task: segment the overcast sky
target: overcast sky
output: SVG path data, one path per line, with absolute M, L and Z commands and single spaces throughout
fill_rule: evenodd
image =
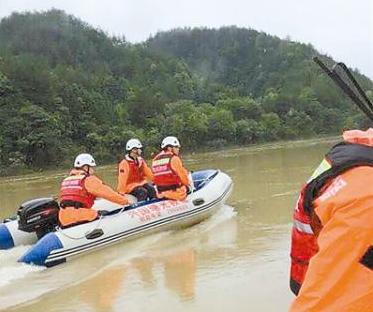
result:
M 198 26 L 217 27 L 227 25 L 234 25 L 251 28 L 284 38 L 289 35 L 292 40 L 313 44 L 320 52 L 328 54 L 338 61 L 342 61 L 373 79 L 373 0 L 198 0 L 49 0 L 0 0 L 0 18 L 10 15 L 14 11 L 46 10 L 53 7 L 74 15 L 94 26 L 98 27 L 112 35 L 124 35 L 128 41 L 133 42 L 143 41 L 160 30 L 167 30 L 177 27 L 189 26 L 193 27 Z

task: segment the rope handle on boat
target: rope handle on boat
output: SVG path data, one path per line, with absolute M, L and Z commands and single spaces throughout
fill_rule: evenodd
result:
M 83 236 L 75 237 L 69 235 L 63 232 L 63 231 L 64 230 L 59 227 L 56 228 L 56 231 L 68 238 L 70 239 L 77 240 L 83 239 L 85 238 L 91 233 L 97 229 L 100 225 L 101 221 L 103 217 L 101 214 L 100 216 L 97 223 L 94 228 L 86 232 L 85 232 Z
M 59 227 L 56 228 L 56 231 L 60 233 L 66 237 L 70 239 L 77 240 L 87 238 L 87 236 L 99 228 L 101 221 L 104 216 L 105 215 L 100 215 L 97 224 L 90 230 L 85 232 L 83 236 L 75 237 L 69 235 L 63 232 L 63 231 L 64 230 Z M 115 216 L 118 216 L 130 206 L 127 205 L 125 206 L 123 206 L 116 214 L 115 212 Z M 136 202 L 135 205 L 137 204 Z

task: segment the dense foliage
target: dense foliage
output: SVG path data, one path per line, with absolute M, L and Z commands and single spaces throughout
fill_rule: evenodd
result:
M 0 166 L 3 173 L 20 168 L 45 168 L 70 162 L 76 153 L 86 151 L 93 153 L 100 163 L 113 160 L 123 153 L 126 140 L 132 137 L 140 138 L 149 151 L 156 149 L 164 135 L 177 135 L 184 146 L 188 150 L 239 144 L 249 144 L 273 140 L 307 137 L 319 134 L 335 134 L 345 127 L 360 127 L 367 121 L 318 69 L 310 59 L 318 53 L 311 46 L 277 38 L 254 30 L 232 27 L 216 29 L 179 29 L 160 33 L 143 44 L 130 44 L 123 38 L 112 37 L 59 10 L 37 13 L 15 13 L 0 21 Z M 357 75 L 365 90 L 373 90 L 373 82 L 361 75 Z

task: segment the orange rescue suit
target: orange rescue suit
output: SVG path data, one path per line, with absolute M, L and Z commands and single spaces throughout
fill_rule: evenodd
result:
M 124 197 L 114 191 L 108 186 L 104 184 L 96 175 L 88 175 L 84 170 L 73 169 L 70 173 L 69 177 L 65 178 L 62 182 L 60 192 L 60 200 L 62 208 L 59 212 L 59 221 L 62 226 L 66 226 L 78 223 L 92 221 L 96 219 L 98 215 L 97 211 L 92 209 L 93 204 L 96 197 L 100 197 L 122 205 L 128 204 L 128 200 Z
M 117 191 L 122 194 L 130 193 L 135 187 L 141 186 L 148 182 L 153 180 L 153 176 L 152 172 L 145 162 L 143 158 L 140 157 L 136 160 L 126 155 L 124 159 L 119 163 L 118 170 L 118 182 Z
M 320 220 L 313 210 L 313 202 L 325 189 L 333 180 L 346 171 L 356 167 L 369 165 L 373 167 L 373 158 L 372 147 L 362 144 L 357 144 L 348 142 L 344 142 L 336 145 L 328 152 L 324 159 L 301 191 L 293 216 L 292 242 L 291 249 L 291 259 L 290 288 L 297 295 L 304 279 L 310 259 L 315 255 L 318 249 L 317 242 L 317 236 L 321 228 Z
M 310 256 L 309 265 L 304 264 L 305 272 L 304 280 L 298 270 L 294 270 L 294 263 L 292 263 L 292 278 L 302 277 L 297 281 L 301 284 L 298 296 L 294 301 L 289 311 L 294 312 L 334 312 L 355 311 L 365 312 L 372 311 L 373 300 L 373 192 L 371 187 L 373 180 L 373 129 L 364 132 L 358 130 L 348 131 L 343 134 L 346 147 L 355 152 L 350 155 L 356 158 L 346 159 L 344 154 L 335 154 L 338 163 L 323 171 L 316 172 L 315 179 L 307 183 L 314 187 L 314 194 L 309 191 L 309 187 L 303 190 L 304 212 L 310 217 L 302 224 L 295 214 L 293 237 L 292 258 L 300 259 L 302 252 L 294 246 L 301 246 L 302 233 L 314 235 L 316 242 L 316 250 L 309 250 Z M 343 151 L 344 145 L 336 145 L 341 149 L 337 152 Z M 300 233 L 294 238 L 294 229 Z M 312 199 L 311 204 L 308 203 L 310 194 Z M 306 260 L 308 255 L 303 254 Z
M 158 155 L 155 156 L 152 162 L 152 170 L 154 177 L 153 181 L 157 188 L 158 194 L 156 195 L 160 198 L 164 198 L 176 200 L 184 200 L 187 195 L 187 188 L 185 187 L 189 185 L 189 177 L 188 171 L 184 168 L 180 157 L 170 152 L 161 151 Z

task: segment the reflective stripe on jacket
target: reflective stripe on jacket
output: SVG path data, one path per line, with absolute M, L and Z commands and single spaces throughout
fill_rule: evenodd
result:
M 175 189 L 182 186 L 182 182 L 178 174 L 172 169 L 171 164 L 171 159 L 174 157 L 179 157 L 172 153 L 163 151 L 154 157 L 152 164 L 152 170 L 154 177 L 154 181 L 153 179 L 154 184 L 158 187 L 163 191 L 170 189 Z
M 65 202 L 80 203 L 81 207 L 90 208 L 93 206 L 96 197 L 92 194 L 88 192 L 85 186 L 85 179 L 89 176 L 80 171 L 72 171 L 71 175 L 63 180 L 61 184 L 60 193 L 60 201 L 62 202 L 67 201 Z

